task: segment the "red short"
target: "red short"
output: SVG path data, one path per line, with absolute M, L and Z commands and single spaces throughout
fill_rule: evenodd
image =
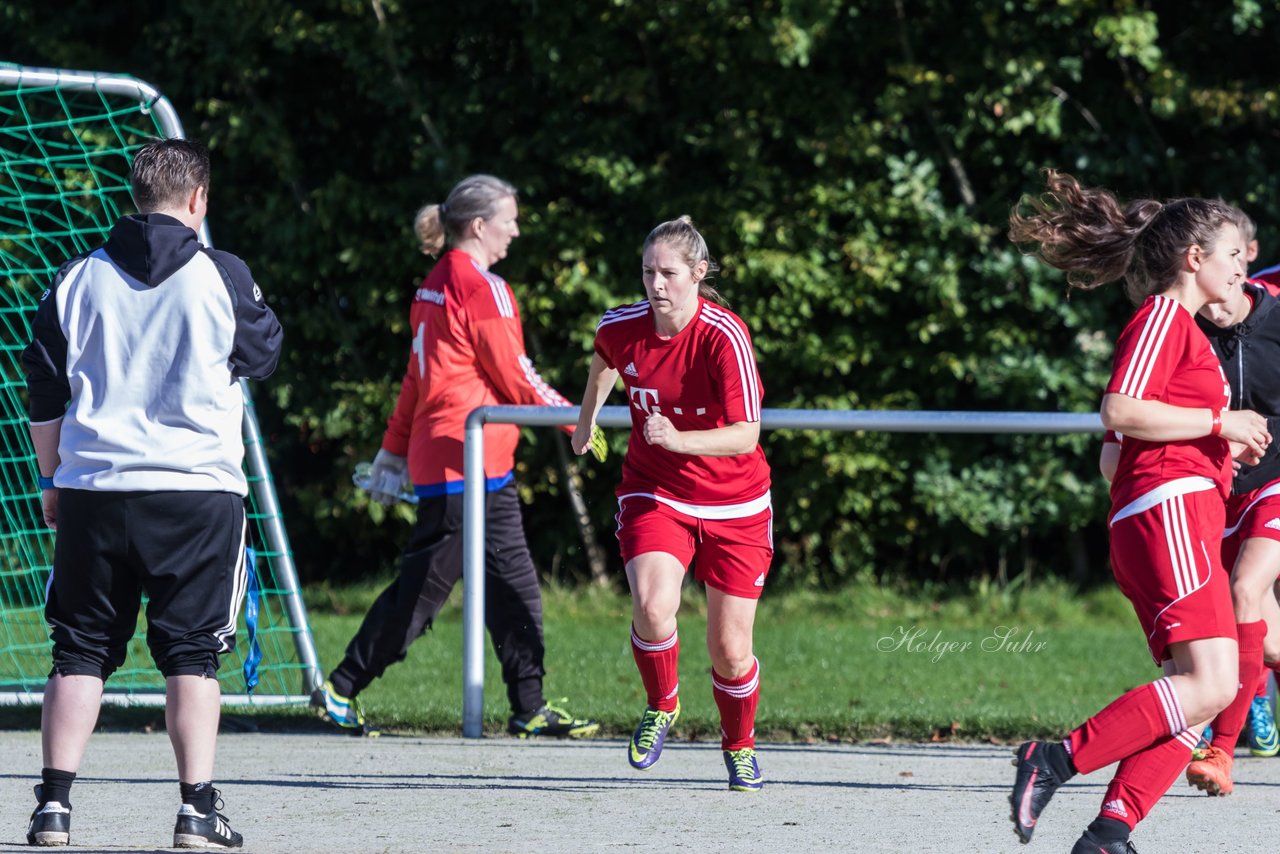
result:
M 1205 490 L 1172 497 L 1145 511 L 1114 522 L 1110 533 L 1110 558 L 1116 581 L 1135 609 L 1157 666 L 1169 657 L 1167 646 L 1177 642 L 1214 637 L 1237 637 L 1228 579 L 1221 569 L 1221 536 L 1225 511 L 1222 499 L 1217 490 Z
M 1280 541 L 1280 480 L 1243 494 L 1229 496 L 1226 505 L 1226 527 L 1222 547 L 1222 565 L 1228 574 L 1232 571 L 1241 548 L 1246 539 L 1263 538 Z
M 695 578 L 711 587 L 734 596 L 757 599 L 761 596 L 773 557 L 771 507 L 752 516 L 723 520 L 706 520 L 687 515 L 665 504 L 646 497 L 629 496 L 620 500 L 617 520 L 617 534 L 624 563 L 639 555 L 650 552 L 664 552 L 675 556 L 686 568 L 694 561 Z

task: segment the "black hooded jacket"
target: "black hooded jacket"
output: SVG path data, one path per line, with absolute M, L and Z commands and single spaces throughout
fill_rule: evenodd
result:
M 1227 328 L 1220 328 L 1197 314 L 1196 321 L 1209 340 L 1215 353 L 1219 358 L 1231 388 L 1230 408 L 1252 410 L 1266 417 L 1273 440 L 1262 461 L 1257 466 L 1244 466 L 1233 482 L 1233 493 L 1239 494 L 1251 491 L 1280 478 L 1280 302 L 1264 288 L 1247 283 L 1243 287 L 1254 304 L 1246 320 Z

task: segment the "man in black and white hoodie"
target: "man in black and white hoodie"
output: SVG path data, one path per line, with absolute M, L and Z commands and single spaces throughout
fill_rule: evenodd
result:
M 22 356 L 28 382 L 30 430 L 38 460 L 44 520 L 58 532 L 45 609 L 53 640 L 53 668 L 45 690 L 42 719 L 43 769 L 27 841 L 40 846 L 69 844 L 70 788 L 96 722 L 105 680 L 123 663 L 144 591 L 149 598 L 147 644 L 166 682 L 166 724 L 176 757 L 182 800 L 174 833 L 174 847 L 239 847 L 243 841 L 222 816 L 212 774 L 220 709 L 219 658 L 234 646 L 237 615 L 247 586 L 242 424 L 244 402 L 238 378 L 265 378 L 275 369 L 282 338 L 280 326 L 240 258 L 201 245 L 197 237 L 207 211 L 210 165 L 204 145 L 173 138 L 142 147 L 132 164 L 131 191 L 140 213 L 120 218 L 103 247 L 64 262 L 41 299 L 33 323 L 33 340 Z

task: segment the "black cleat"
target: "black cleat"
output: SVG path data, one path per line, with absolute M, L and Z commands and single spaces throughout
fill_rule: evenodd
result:
M 314 690 L 311 697 L 311 706 L 317 709 L 319 716 L 357 737 L 378 737 L 382 734 L 380 728 L 366 721 L 359 702 L 356 697 L 346 697 L 337 693 L 331 681 L 326 681 L 322 686 Z
M 203 815 L 190 805 L 184 803 L 179 810 L 173 836 L 173 848 L 238 848 L 243 846 L 243 836 L 231 828 L 226 817 L 217 811 L 223 807 L 219 792 L 214 789 L 214 811 Z
M 1087 829 L 1071 850 L 1071 854 L 1137 854 L 1137 849 L 1127 840 L 1102 841 Z
M 561 700 L 556 704 L 546 703 L 538 709 L 523 715 L 512 715 L 508 722 L 508 732 L 520 738 L 526 738 L 531 736 L 566 737 L 577 738 L 591 736 L 599 730 L 600 724 L 596 720 L 584 718 L 576 718 L 563 707 L 566 700 Z
M 65 846 L 69 844 L 70 806 L 55 801 L 43 802 L 42 785 L 35 785 L 35 792 L 38 804 L 32 814 L 27 835 L 27 844 L 35 846 Z
M 1016 833 L 1024 844 L 1030 841 L 1040 814 L 1062 782 L 1051 769 L 1044 749 L 1047 743 L 1033 741 L 1022 744 L 1016 751 L 1013 764 L 1017 769 L 1015 781 L 1010 801 L 1012 807 L 1011 816 Z

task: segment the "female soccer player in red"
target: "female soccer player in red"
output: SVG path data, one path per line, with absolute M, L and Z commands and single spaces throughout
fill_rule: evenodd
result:
M 1205 305 L 1225 301 L 1244 279 L 1243 248 L 1232 207 L 1208 199 L 1140 200 L 1123 207 L 1107 191 L 1085 188 L 1069 175 L 1046 169 L 1046 193 L 1028 199 L 1011 214 L 1010 239 L 1031 247 L 1045 263 L 1068 272 L 1070 286 L 1088 289 L 1123 278 L 1128 296 L 1140 307 L 1121 333 L 1101 408 L 1104 426 L 1125 437 L 1111 488 L 1111 565 L 1118 584 L 1133 605 L 1164 678 L 1129 691 L 1070 733 L 1063 742 L 1026 742 L 1016 752 L 1011 817 L 1021 841 L 1029 842 L 1040 814 L 1058 787 L 1071 777 L 1120 762 L 1098 815 L 1073 848 L 1073 854 L 1123 854 L 1132 850 L 1127 837 L 1185 768 L 1201 726 L 1229 704 L 1236 694 L 1238 651 L 1230 593 L 1220 551 L 1234 442 L 1247 462 L 1257 462 L 1270 441 L 1265 418 L 1251 411 L 1226 411 L 1230 392 L 1218 360 L 1193 317 Z
M 772 559 L 770 471 L 758 442 L 762 391 L 749 333 L 742 320 L 724 307 L 706 279 L 715 269 L 703 238 L 687 216 L 657 226 L 644 242 L 642 270 L 647 300 L 606 312 L 596 329 L 595 350 L 572 447 L 580 455 L 587 450 L 598 411 L 620 375 L 629 398 L 633 425 L 618 495 L 617 533 L 633 598 L 632 650 L 646 690 L 648 706 L 629 745 L 629 761 L 636 769 L 648 769 L 659 759 L 668 731 L 679 715 L 677 614 L 683 578 L 691 561 L 696 559 L 696 577 L 705 583 L 708 603 L 707 642 L 711 660 L 713 692 L 721 717 L 723 755 L 733 791 L 757 791 L 764 785 L 754 748 L 754 723 L 761 671 L 751 648 L 754 617 Z

